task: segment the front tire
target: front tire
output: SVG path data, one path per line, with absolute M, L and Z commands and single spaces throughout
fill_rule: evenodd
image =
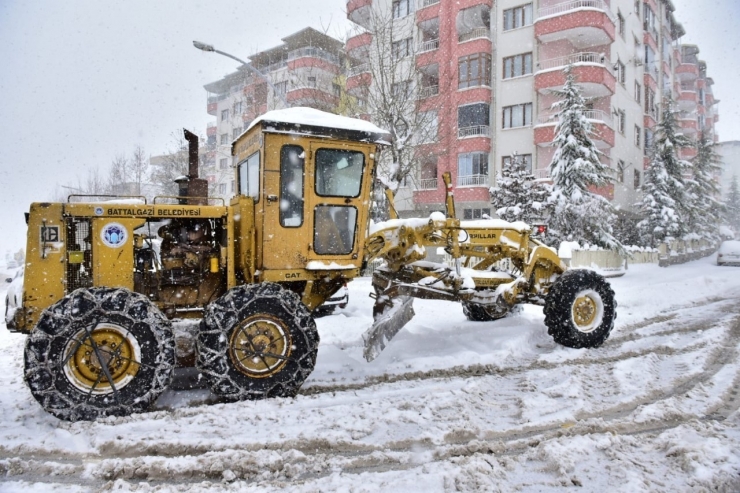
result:
M 212 392 L 229 400 L 260 399 L 271 397 L 294 397 L 303 383 L 313 370 L 318 349 L 319 337 L 316 325 L 308 309 L 302 302 L 299 296 L 275 283 L 264 282 L 259 284 L 235 287 L 206 308 L 197 339 L 198 356 L 196 366 L 206 379 Z
M 578 269 L 567 271 L 555 281 L 546 299 L 544 308 L 545 322 L 549 333 L 557 343 L 570 348 L 591 348 L 600 346 L 606 341 L 614 325 L 617 304 L 612 290 L 608 282 L 599 274 L 589 270 Z
M 46 411 L 61 419 L 69 421 L 92 420 L 104 416 L 122 416 L 144 411 L 154 402 L 170 383 L 175 362 L 174 338 L 170 322 L 145 296 L 124 289 L 106 288 L 77 289 L 45 310 L 25 343 L 25 380 L 32 394 Z

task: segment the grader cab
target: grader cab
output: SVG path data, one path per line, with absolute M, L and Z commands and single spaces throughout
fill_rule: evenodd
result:
M 170 384 L 175 366 L 195 365 L 213 393 L 225 400 L 294 396 L 315 366 L 319 337 L 312 313 L 374 259 L 384 259 L 384 265 L 374 273 L 375 323 L 365 334 L 367 360 L 373 359 L 412 316 L 413 297 L 461 302 L 471 320 L 492 320 L 504 316 L 515 303 L 545 304 L 546 323 L 557 342 L 573 347 L 598 346 L 608 337 L 616 313 L 612 290 L 600 276 L 588 271 L 568 271 L 553 251 L 530 237 L 528 225 L 501 221 L 468 223 L 456 220 L 448 174 L 447 214 L 436 213 L 427 219 L 395 219 L 371 225 L 369 211 L 379 149 L 391 136 L 370 123 L 303 108 L 267 112 L 231 145 L 235 163 L 236 196 L 227 204 L 207 197 L 207 184 L 197 173 L 197 137 L 186 132 L 190 145 L 190 173 L 179 180 L 179 196 L 146 199 L 73 197 L 66 203 L 34 203 L 30 207 L 23 301 L 8 328 L 29 334 L 25 351 L 25 381 L 43 409 L 62 419 L 74 421 L 145 411 Z M 443 247 L 451 256 L 453 267 L 424 261 L 427 247 Z M 189 337 L 175 337 L 172 319 L 196 319 L 200 322 Z

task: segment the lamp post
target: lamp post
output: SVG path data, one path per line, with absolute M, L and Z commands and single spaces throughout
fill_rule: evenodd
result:
M 213 45 L 211 45 L 197 41 L 193 41 L 193 46 L 205 52 L 212 52 L 217 53 L 232 59 L 240 63 L 257 76 L 265 80 L 274 93 L 280 100 L 287 109 L 290 106 L 284 97 L 272 83 L 268 77 L 250 64 L 228 53 L 215 49 Z

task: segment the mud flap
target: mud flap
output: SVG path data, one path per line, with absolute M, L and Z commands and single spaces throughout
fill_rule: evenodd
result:
M 413 309 L 413 297 L 405 296 L 400 296 L 395 298 L 392 305 L 388 305 L 383 312 L 375 317 L 375 322 L 363 335 L 364 347 L 363 356 L 369 362 L 375 359 L 386 346 L 386 345 L 399 331 L 404 326 L 414 317 L 415 313 Z

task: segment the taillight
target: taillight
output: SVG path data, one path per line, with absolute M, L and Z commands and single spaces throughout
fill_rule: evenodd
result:
M 538 225 L 536 228 L 536 234 L 545 234 L 547 231 L 547 226 L 545 225 Z

